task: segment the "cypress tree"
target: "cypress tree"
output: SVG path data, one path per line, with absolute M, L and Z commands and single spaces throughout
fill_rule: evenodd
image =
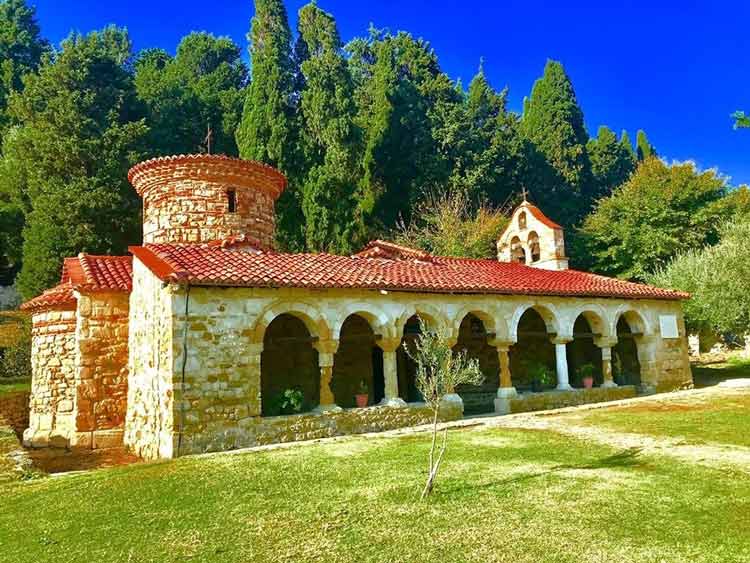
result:
M 632 143 L 626 130 L 623 129 L 621 133 L 620 145 L 627 153 L 632 161 L 635 162 L 636 156 Z
M 299 167 L 297 160 L 297 148 L 294 99 L 295 78 L 297 73 L 291 51 L 291 34 L 285 8 L 281 0 L 255 0 L 255 13 L 248 36 L 251 65 L 251 82 L 247 90 L 242 116 L 236 135 L 240 158 L 260 161 L 280 169 L 287 177 L 289 185 L 276 204 L 277 239 L 281 247 L 291 250 L 301 250 L 304 244 L 301 198 L 298 185 Z
M 363 230 L 358 220 L 356 190 L 358 178 L 358 153 L 360 134 L 354 123 L 356 112 L 353 94 L 353 85 L 334 18 L 317 7 L 313 2 L 299 10 L 298 26 L 299 38 L 295 50 L 300 66 L 303 87 L 301 91 L 301 119 L 300 142 L 309 168 L 302 187 L 305 222 L 306 246 L 311 250 L 350 253 L 358 247 Z
M 613 189 L 626 181 L 634 169 L 634 162 L 627 150 L 617 139 L 616 134 L 606 126 L 601 126 L 598 131 L 597 138 L 589 141 L 587 148 L 596 186 L 596 190 L 594 195 L 597 199 L 610 194 Z
M 550 60 L 546 64 L 543 76 L 535 83 L 525 109 L 522 125 L 525 136 L 533 146 L 530 165 L 531 180 L 528 184 L 534 186 L 536 197 L 549 215 L 566 224 L 573 224 L 588 212 L 592 188 L 590 164 L 585 147 L 588 140 L 582 111 L 578 104 L 572 83 L 559 62 Z
M 637 134 L 636 141 L 637 158 L 639 162 L 643 161 L 652 156 L 658 156 L 653 146 L 649 142 L 646 133 L 642 130 L 638 130 Z

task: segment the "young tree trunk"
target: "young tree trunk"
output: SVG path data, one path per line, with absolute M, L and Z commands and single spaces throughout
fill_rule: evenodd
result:
M 421 501 L 432 493 L 434 487 L 434 483 L 444 454 L 447 446 L 447 435 L 448 429 L 444 429 L 442 444 L 436 461 L 434 456 L 438 429 L 438 417 L 439 407 L 434 410 L 432 434 L 432 440 L 429 455 L 429 464 L 427 481 L 421 495 Z

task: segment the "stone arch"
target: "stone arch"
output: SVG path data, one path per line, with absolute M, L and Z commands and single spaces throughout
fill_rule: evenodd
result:
M 469 305 L 461 308 L 454 316 L 451 326 L 453 333 L 453 337 L 456 338 L 463 322 L 467 315 L 471 314 L 481 320 L 487 333 L 494 333 L 496 339 L 504 340 L 507 339 L 507 328 L 503 323 L 498 321 L 498 316 L 495 312 L 489 313 L 476 305 Z
M 560 319 L 560 315 L 556 308 L 552 305 L 530 304 L 525 304 L 517 307 L 511 318 L 510 325 L 510 340 L 516 343 L 518 334 L 518 326 L 522 316 L 529 309 L 534 309 L 543 319 L 547 327 L 547 331 L 561 336 L 561 329 L 562 325 Z
M 332 327 L 332 338 L 336 340 L 340 338 L 340 332 L 346 320 L 352 315 L 357 315 L 365 319 L 375 333 L 382 332 L 380 333 L 388 332 L 390 320 L 387 314 L 379 308 L 369 303 L 361 302 L 357 302 L 348 304 L 341 309 L 340 313 Z M 389 334 L 383 334 L 385 338 Z
M 527 244 L 529 249 L 530 259 L 532 263 L 539 261 L 541 257 L 541 249 L 539 236 L 536 231 L 531 231 L 528 236 L 527 240 Z
M 609 330 L 610 335 L 617 335 L 617 324 L 622 316 L 628 324 L 632 332 L 641 334 L 646 336 L 652 334 L 652 327 L 646 318 L 639 312 L 630 305 L 623 305 L 616 310 L 610 321 Z
M 368 404 L 376 404 L 384 398 L 385 388 L 382 351 L 377 345 L 376 334 L 372 321 L 357 311 L 346 316 L 337 330 L 338 347 L 333 360 L 331 386 L 337 405 L 347 408 L 356 406 L 356 395 L 368 395 Z
M 330 329 L 324 315 L 313 305 L 302 302 L 293 302 L 279 301 L 267 307 L 264 311 L 258 318 L 253 329 L 253 342 L 262 342 L 267 328 L 277 317 L 283 314 L 287 314 L 299 318 L 304 324 L 312 336 L 322 340 L 330 338 Z
M 421 319 L 426 322 L 429 327 L 441 334 L 445 335 L 452 326 L 447 316 L 436 307 L 429 305 L 422 304 L 407 308 L 397 320 L 396 323 L 397 337 L 403 337 L 405 327 L 410 318 L 416 315 Z
M 516 235 L 511 239 L 510 244 L 510 256 L 511 262 L 515 262 L 523 264 L 527 263 L 526 262 L 526 251 L 522 242 L 520 238 Z
M 608 316 L 604 308 L 596 304 L 587 304 L 574 310 L 567 320 L 566 334 L 573 334 L 574 325 L 579 316 L 583 315 L 586 320 L 589 324 L 593 332 L 598 334 L 600 338 L 607 339 L 611 337 L 615 334 L 612 330 L 610 323 L 608 321 Z

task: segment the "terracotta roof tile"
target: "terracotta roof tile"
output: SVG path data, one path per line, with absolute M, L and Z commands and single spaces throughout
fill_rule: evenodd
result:
M 162 280 L 212 286 L 336 288 L 368 289 L 441 293 L 509 294 L 664 299 L 684 299 L 687 294 L 573 270 L 555 271 L 538 269 L 515 263 L 431 256 L 416 250 L 400 248 L 399 257 L 369 257 L 368 252 L 350 257 L 325 254 L 289 254 L 270 252 L 250 253 L 208 245 L 185 245 L 151 244 L 141 247 L 133 247 L 129 250 Z M 404 249 L 421 258 L 410 258 Z
M 81 253 L 78 257 L 64 259 L 60 284 L 44 292 L 21 306 L 21 310 L 34 311 L 59 307 L 75 303 L 74 290 L 90 292 L 131 291 L 132 287 L 132 256 L 104 256 L 90 255 Z

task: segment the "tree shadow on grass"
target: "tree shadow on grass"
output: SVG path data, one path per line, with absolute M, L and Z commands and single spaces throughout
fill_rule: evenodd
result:
M 440 496 L 458 495 L 468 491 L 477 491 L 485 489 L 495 489 L 540 478 L 548 475 L 571 470 L 591 470 L 642 467 L 644 464 L 640 456 L 643 448 L 636 447 L 626 449 L 611 455 L 577 464 L 560 464 L 543 471 L 525 473 L 512 477 L 475 485 L 468 483 L 455 486 L 448 485 L 441 489 Z

